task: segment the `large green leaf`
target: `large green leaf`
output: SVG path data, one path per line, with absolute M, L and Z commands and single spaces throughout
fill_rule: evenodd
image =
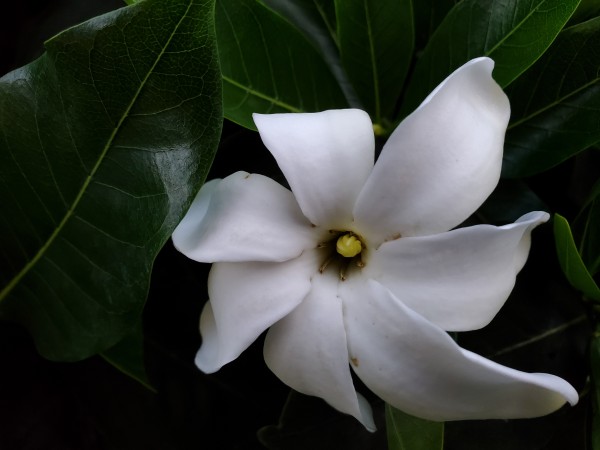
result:
M 600 17 L 563 31 L 543 57 L 508 90 L 512 105 L 512 121 L 507 132 L 503 177 L 519 177 L 533 174 L 550 168 L 600 140 Z
M 219 74 L 212 17 L 214 2 L 189 0 L 146 0 L 94 19 L 63 32 L 46 43 L 46 53 L 36 61 L 0 79 L 0 259 L 0 305 L 2 316 L 18 321 L 30 330 L 41 353 L 50 359 L 77 360 L 111 347 L 130 331 L 144 305 L 153 260 L 181 218 L 209 169 L 219 136 L 222 121 Z
M 554 230 L 557 252 L 560 265 L 563 272 L 572 286 L 580 291 L 589 298 L 600 302 L 600 289 L 595 282 L 583 262 L 575 244 L 568 221 L 557 213 L 554 217 Z
M 335 78 L 317 50 L 296 28 L 262 4 L 254 0 L 218 0 L 215 17 L 219 52 L 223 82 L 223 100 L 225 117 L 248 128 L 255 128 L 251 113 L 308 112 L 347 107 L 347 102 Z
M 444 422 L 434 422 L 414 417 L 403 412 L 386 404 L 386 422 L 388 442 L 388 450 L 442 450 L 444 441 Z
M 462 0 L 451 10 L 430 40 L 416 66 L 408 88 L 403 113 L 407 114 L 416 108 L 429 92 L 451 72 L 472 58 L 483 56 L 488 56 L 495 60 L 494 77 L 502 87 L 507 86 L 530 66 L 543 54 L 575 10 L 580 0 L 509 0 L 501 2 L 494 0 Z
M 412 57 L 414 42 L 414 33 L 412 3 L 410 0 L 335 0 L 339 43 L 343 64 L 360 99 L 376 124 L 381 124 L 383 120 L 391 118 L 397 104 Z

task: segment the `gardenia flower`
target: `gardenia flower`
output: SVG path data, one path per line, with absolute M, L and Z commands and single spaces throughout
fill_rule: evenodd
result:
M 482 225 L 453 229 L 472 214 L 493 190 L 499 179 L 504 137 L 511 109 L 506 96 L 492 78 L 493 60 L 479 57 L 456 70 L 393 132 L 374 165 L 374 133 L 368 114 L 352 109 L 306 114 L 253 115 L 262 140 L 278 162 L 292 192 L 265 176 L 240 172 L 206 183 L 172 237 L 176 248 L 194 260 L 214 263 L 208 279 L 209 301 L 201 313 L 200 328 L 203 341 L 195 362 L 204 373 L 212 373 L 236 358 L 265 330 L 264 358 L 269 368 L 285 383 L 301 393 L 321 397 L 333 407 L 358 419 L 370 430 L 375 429 L 369 403 L 355 391 L 350 369 L 382 400 L 414 416 L 437 421 L 475 419 L 532 417 L 548 414 L 567 402 L 576 403 L 579 395 L 569 383 L 551 374 L 522 372 L 501 365 L 459 347 L 445 331 L 476 330 L 488 324 L 502 306 L 528 256 L 531 230 L 548 219 L 546 212 L 530 212 L 507 226 Z

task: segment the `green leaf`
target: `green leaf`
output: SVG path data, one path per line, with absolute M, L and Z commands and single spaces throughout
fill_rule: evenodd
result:
M 404 114 L 410 113 L 447 75 L 472 58 L 483 56 L 488 56 L 495 61 L 494 77 L 502 87 L 507 86 L 536 61 L 545 51 L 573 13 L 580 0 L 535 0 L 531 1 L 509 0 L 501 2 L 493 0 L 465 0 L 458 3 L 448 14 L 431 39 L 417 63 L 407 91 L 407 95 L 403 109 Z
M 153 260 L 182 217 L 209 169 L 218 140 L 222 123 L 219 74 L 212 17 L 213 5 L 210 1 L 180 0 L 146 0 L 91 20 L 58 35 L 46 43 L 46 53 L 36 61 L 0 79 L 0 267 L 0 311 L 2 316 L 22 323 L 30 331 L 42 356 L 56 360 L 79 360 L 115 345 L 131 330 L 141 312 L 146 297 Z
M 336 28 L 335 8 L 333 0 L 262 0 L 268 7 L 282 16 L 299 30 L 303 35 L 319 52 L 342 90 L 349 106 L 356 108 L 364 109 L 343 67 L 338 46 Z
M 225 117 L 247 128 L 255 129 L 251 113 L 309 112 L 348 107 L 347 102 L 336 80 L 319 53 L 296 28 L 262 4 L 252 0 L 218 0 L 216 10 L 216 21 L 217 37 L 223 82 L 223 100 Z
M 407 0 L 335 0 L 339 43 L 342 61 L 359 97 L 375 124 L 381 124 L 383 120 L 390 119 L 396 107 L 412 57 L 414 42 L 414 34 L 412 2 Z
M 444 441 L 444 422 L 434 422 L 414 417 L 405 413 L 386 404 L 386 420 L 388 444 L 388 450 L 442 450 Z
M 559 262 L 562 270 L 571 285 L 589 298 L 600 302 L 600 290 L 587 269 L 583 262 L 575 244 L 568 221 L 563 217 L 558 214 L 554 215 L 554 230 L 555 240 Z
M 112 347 L 100 354 L 108 362 L 120 371 L 136 380 L 150 390 L 156 393 L 156 390 L 151 386 L 146 373 L 144 361 L 143 340 L 143 330 L 141 320 L 138 320 L 130 332 L 124 336 L 122 340 Z
M 600 17 L 563 31 L 543 57 L 508 90 L 512 108 L 512 121 L 508 127 L 503 168 L 503 177 L 523 177 L 549 169 L 592 145 L 600 140 L 600 54 Z

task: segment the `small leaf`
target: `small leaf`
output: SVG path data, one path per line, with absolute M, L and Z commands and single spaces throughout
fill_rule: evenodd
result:
M 220 133 L 222 119 L 219 74 L 210 1 L 180 0 L 146 0 L 91 20 L 59 34 L 46 43 L 46 53 L 36 61 L 0 79 L 0 261 L 0 307 L 2 316 L 21 323 L 30 331 L 42 356 L 57 360 L 77 360 L 105 350 L 122 339 L 138 319 L 145 302 L 153 260 L 182 217 L 210 167 Z
M 503 166 L 503 177 L 523 177 L 549 169 L 592 145 L 600 140 L 600 17 L 564 30 L 542 58 L 508 90 L 512 108 L 512 120 L 508 128 Z
M 120 371 L 136 380 L 150 390 L 156 393 L 156 390 L 151 386 L 146 373 L 143 354 L 143 332 L 141 320 L 139 320 L 128 334 L 114 346 L 101 353 L 102 357 Z
M 405 413 L 386 404 L 386 421 L 388 441 L 388 450 L 439 450 L 443 449 L 444 437 L 444 422 L 434 422 L 414 417 Z
M 255 129 L 251 113 L 312 112 L 335 108 L 343 108 L 349 106 L 336 80 L 319 53 L 313 46 L 298 30 L 265 6 L 253 0 L 218 0 L 216 10 L 216 27 L 223 82 L 223 100 L 225 117 L 245 127 Z
M 358 95 L 375 124 L 381 124 L 383 119 L 390 119 L 396 107 L 412 57 L 414 42 L 414 33 L 412 4 L 410 0 L 336 0 L 336 12 L 340 50 L 343 64 Z
M 563 272 L 572 286 L 583 293 L 589 298 L 600 302 L 600 290 L 588 271 L 583 262 L 575 244 L 568 221 L 563 217 L 558 214 L 554 215 L 554 228 L 555 240 L 559 262 Z
M 495 61 L 494 77 L 501 86 L 507 86 L 536 61 L 545 51 L 573 13 L 580 0 L 539 0 L 529 1 L 509 0 L 501 2 L 493 0 L 465 0 L 458 3 L 448 14 L 431 39 L 417 63 L 408 88 L 403 110 L 405 115 L 415 109 L 434 87 L 442 81 L 447 75 L 470 59 L 481 56 L 488 56 Z

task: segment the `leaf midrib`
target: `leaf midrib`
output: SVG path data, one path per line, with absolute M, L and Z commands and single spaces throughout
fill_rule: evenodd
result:
M 84 181 L 77 195 L 61 221 L 47 240 L 33 257 L 23 268 L 0 292 L 0 302 L 2 302 L 14 288 L 18 285 L 21 280 L 37 263 L 45 254 L 60 234 L 75 212 L 87 189 L 111 147 L 117 135 L 139 97 L 149 78 L 153 73 L 155 68 L 162 58 L 165 52 L 183 21 L 188 15 L 194 0 L 190 0 L 184 13 L 178 22 L 150 68 L 141 82 L 136 92 L 113 130 L 100 154 L 96 163 Z
M 600 79 L 600 78 L 596 78 L 591 81 L 583 85 L 578 88 L 571 91 L 567 94 L 557 98 L 553 101 L 516 121 L 511 123 L 506 129 L 509 130 L 520 125 L 561 104 L 568 99 L 576 95 L 597 83 Z
M 270 102 L 274 104 L 295 113 L 303 112 L 301 110 L 293 106 L 267 94 L 265 94 L 239 82 L 225 75 L 222 75 L 222 79 L 227 82 L 245 91 L 246 93 L 257 97 Z
M 527 13 L 523 19 L 518 22 L 515 26 L 511 28 L 510 32 L 503 36 L 490 50 L 486 51 L 486 55 L 489 56 L 501 46 L 518 30 L 530 19 L 530 17 L 537 13 L 542 4 L 546 3 L 548 0 L 540 0 L 536 7 L 532 9 L 529 13 Z

